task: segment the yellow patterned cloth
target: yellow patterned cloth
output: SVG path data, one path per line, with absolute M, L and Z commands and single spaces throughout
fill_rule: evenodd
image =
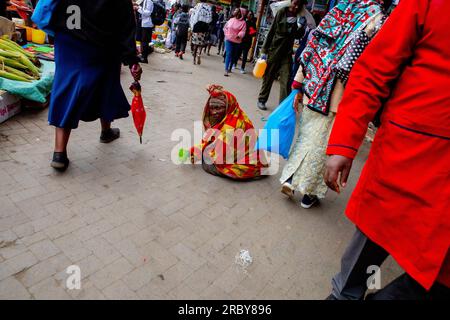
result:
M 215 171 L 220 175 L 237 180 L 246 180 L 261 177 L 261 169 L 267 167 L 260 160 L 258 152 L 254 151 L 254 144 L 256 143 L 257 137 L 253 124 L 245 113 L 240 107 L 234 95 L 217 85 L 212 85 L 208 87 L 210 95 L 205 107 L 203 117 L 203 121 L 205 132 L 201 145 L 191 148 L 191 156 L 193 160 L 198 159 L 202 159 L 202 163 L 206 163 L 215 167 Z M 210 119 L 210 99 L 223 99 L 226 103 L 226 115 L 219 123 L 212 125 Z

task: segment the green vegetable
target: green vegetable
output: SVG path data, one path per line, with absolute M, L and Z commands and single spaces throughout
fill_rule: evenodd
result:
M 33 80 L 37 79 L 33 77 L 26 73 L 10 67 L 6 66 L 4 66 L 5 71 L 27 79 L 32 81 Z
M 2 56 L 6 58 L 11 58 L 15 59 L 20 57 L 20 54 L 17 52 L 12 51 L 8 51 L 1 49 L 0 50 L 0 56 Z
M 11 48 L 8 50 L 19 52 L 24 54 L 29 58 L 34 58 L 34 55 L 29 52 L 25 50 L 19 45 L 13 41 L 8 39 L 2 38 L 1 40 L 0 38 L 0 48 L 2 48 L 1 46 Z
M 4 65 L 12 67 L 18 69 L 27 69 L 27 66 L 24 65 L 18 61 L 13 59 L 5 58 L 0 56 L 0 63 L 1 61 Z
M 27 67 L 34 75 L 39 76 L 40 73 L 38 68 L 28 59 L 25 55 L 21 54 L 18 60 L 19 60 L 19 62 Z
M 17 75 L 3 70 L 0 70 L 0 77 L 6 78 L 12 80 L 26 82 L 30 82 L 32 81 L 28 79 Z

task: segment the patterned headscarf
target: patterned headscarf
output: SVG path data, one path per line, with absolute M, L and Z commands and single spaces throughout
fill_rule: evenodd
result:
M 341 0 L 322 20 L 301 56 L 301 62 L 304 74 L 303 91 L 309 99 L 308 107 L 313 110 L 321 113 L 327 115 L 329 111 L 329 105 L 336 75 L 334 68 L 344 54 L 348 45 L 358 31 L 364 29 L 371 20 L 379 14 L 383 12 L 382 8 L 383 0 Z
M 212 160 L 217 170 L 222 174 L 230 178 L 238 180 L 244 180 L 254 178 L 261 175 L 261 169 L 266 166 L 262 164 L 250 143 L 250 141 L 245 136 L 238 138 L 232 136 L 238 130 L 242 130 L 241 132 L 246 133 L 255 128 L 246 114 L 240 107 L 234 95 L 227 91 L 221 85 L 211 85 L 206 88 L 210 95 L 204 109 L 203 116 L 203 123 L 206 131 L 201 144 L 191 149 L 191 155 L 198 159 L 202 159 L 203 153 L 208 146 L 208 155 Z M 211 99 L 218 99 L 226 101 L 226 114 L 223 120 L 212 126 L 209 120 L 209 111 Z M 234 163 L 224 163 L 224 152 L 228 152 L 231 145 L 233 149 L 233 153 Z M 244 147 L 245 152 L 241 153 L 236 150 L 236 147 Z M 217 142 L 222 143 L 222 148 L 215 148 Z M 257 135 L 255 134 L 251 142 L 256 143 Z M 238 139 L 236 146 L 234 139 Z M 237 159 L 240 156 L 244 158 Z

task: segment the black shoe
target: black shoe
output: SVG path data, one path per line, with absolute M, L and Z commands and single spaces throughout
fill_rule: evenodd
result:
M 265 102 L 259 101 L 258 100 L 257 107 L 261 110 L 267 110 L 267 108 Z
M 301 202 L 301 206 L 306 209 L 308 209 L 315 205 L 320 200 L 316 197 L 318 196 L 311 195 L 313 196 L 308 195 L 304 195 L 302 200 Z
M 139 62 L 141 63 L 148 64 L 148 58 L 140 57 L 139 58 Z
M 109 130 L 103 131 L 102 132 L 100 138 L 100 142 L 103 143 L 109 143 L 119 138 L 120 136 L 120 130 L 117 128 L 110 128 Z
M 68 168 L 70 160 L 67 158 L 67 153 L 65 152 L 54 152 L 53 157 L 51 164 L 51 167 L 58 171 L 63 172 Z

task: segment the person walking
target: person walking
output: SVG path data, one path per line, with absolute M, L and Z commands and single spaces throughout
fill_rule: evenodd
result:
M 236 64 L 241 56 L 242 56 L 242 61 L 240 70 L 241 74 L 245 74 L 246 73 L 245 69 L 248 57 L 248 54 L 252 45 L 253 41 L 253 39 L 256 35 L 257 34 L 256 23 L 254 15 L 252 11 L 248 11 L 248 12 L 245 19 L 246 23 L 246 32 L 241 44 L 240 52 L 237 57 Z
M 364 139 L 368 124 L 383 106 L 381 125 L 376 134 L 366 163 L 346 209 L 346 215 L 355 225 L 357 229 L 342 258 L 341 270 L 332 280 L 332 293 L 328 299 L 363 299 L 367 289 L 367 271 L 370 266 L 379 267 L 390 254 L 406 273 L 367 299 L 396 299 L 409 300 L 450 299 L 450 171 L 449 167 L 450 151 L 450 59 L 450 39 L 447 34 L 450 27 L 450 19 L 442 19 L 442 13 L 450 11 L 450 2 L 435 0 L 410 0 L 400 2 L 378 35 L 367 48 L 353 69 L 333 127 L 326 152 L 329 156 L 324 177 L 328 186 L 339 194 L 347 185 L 347 180 L 355 157 Z
M 229 8 L 227 7 L 226 9 L 221 11 L 218 18 L 217 25 L 218 50 L 217 55 L 221 55 L 224 50 L 224 46 L 225 36 L 223 29 L 227 21 L 227 19 Z
M 151 16 L 154 9 L 154 5 L 152 0 L 143 0 L 141 4 L 138 9 L 138 13 L 141 15 L 142 22 L 141 29 L 141 40 L 142 52 L 140 62 L 148 64 L 148 57 L 150 53 L 150 49 L 149 45 L 152 39 L 153 27 L 154 27 Z
M 232 18 L 227 22 L 224 28 L 225 38 L 225 48 L 226 52 L 225 61 L 225 73 L 224 75 L 228 77 L 231 71 L 232 65 L 239 53 L 241 42 L 245 35 L 246 31 L 246 25 L 245 18 L 246 10 L 242 9 L 236 8 L 233 12 Z
M 0 6 L 0 16 L 5 17 L 7 17 L 7 9 L 6 11 L 8 4 L 9 6 L 9 1 L 3 0 L 5 1 L 1 1 Z
M 133 0 L 133 8 L 135 12 L 136 26 L 136 41 L 142 43 L 142 17 L 140 13 L 139 12 L 139 8 L 143 1 L 144 0 Z
M 116 128 L 111 128 L 111 122 L 120 118 L 128 117 L 130 106 L 122 88 L 120 80 L 121 62 L 130 67 L 131 74 L 136 81 L 140 79 L 142 71 L 138 63 L 135 38 L 135 31 L 136 27 L 133 6 L 131 0 L 117 0 L 112 2 L 108 0 L 60 0 L 52 16 L 52 27 L 55 31 L 55 57 L 56 69 L 49 109 L 48 120 L 50 125 L 55 126 L 55 146 L 51 166 L 56 170 L 65 171 L 69 165 L 69 160 L 67 156 L 67 147 L 72 129 L 77 128 L 80 120 L 87 121 L 101 120 L 101 128 L 100 143 L 109 143 L 120 137 L 120 130 Z M 83 13 L 80 29 L 67 28 L 68 8 L 74 5 L 78 5 Z M 111 25 L 111 20 L 115 21 L 115 25 Z
M 207 42 L 207 37 L 209 30 L 209 25 L 212 20 L 211 6 L 205 2 L 207 0 L 198 0 L 200 1 L 194 8 L 191 14 L 190 24 L 192 31 L 192 40 L 191 38 L 192 46 L 193 58 L 193 63 L 200 65 L 201 63 L 201 55 L 204 48 L 206 48 Z
M 267 60 L 268 65 L 264 76 L 262 85 L 258 99 L 257 107 L 262 110 L 267 110 L 266 103 L 269 97 L 273 82 L 279 77 L 280 87 L 280 104 L 288 95 L 290 90 L 288 85 L 292 63 L 293 46 L 295 39 L 300 39 L 302 35 L 300 33 L 297 24 L 297 16 L 305 6 L 308 1 L 302 0 L 292 0 L 289 6 L 283 8 L 278 11 L 268 33 L 265 41 L 261 50 L 261 57 Z
M 216 45 L 217 43 L 217 24 L 219 16 L 217 12 L 217 8 L 214 4 L 211 8 L 212 15 L 212 19 L 210 24 L 209 27 L 208 39 L 207 50 L 207 55 L 210 56 L 210 53 L 211 47 Z
M 356 53 L 364 51 L 364 45 L 368 44 L 382 26 L 386 16 L 383 6 L 383 0 L 363 0 L 359 1 L 341 1 L 325 16 L 300 56 L 300 66 L 291 88 L 299 90 L 294 103 L 294 107 L 297 112 L 301 111 L 296 139 L 280 179 L 282 185 L 281 192 L 292 199 L 294 192 L 302 193 L 301 207 L 308 209 L 317 204 L 319 200 L 325 198 L 328 189 L 323 179 L 323 174 L 325 170 L 326 157 L 325 153 L 329 136 L 348 77 L 355 60 L 360 56 Z M 339 34 L 334 32 L 340 30 Z
M 174 32 L 176 32 L 176 43 L 175 56 L 183 60 L 183 56 L 185 53 L 188 38 L 189 24 L 189 5 L 182 5 L 182 12 L 173 20 L 174 26 Z
M 176 50 L 176 33 L 177 35 L 176 29 L 175 20 L 180 13 L 181 15 L 182 10 L 182 6 L 178 3 L 175 3 L 171 8 L 169 12 L 167 20 L 170 27 L 170 38 L 171 48 L 172 50 Z

